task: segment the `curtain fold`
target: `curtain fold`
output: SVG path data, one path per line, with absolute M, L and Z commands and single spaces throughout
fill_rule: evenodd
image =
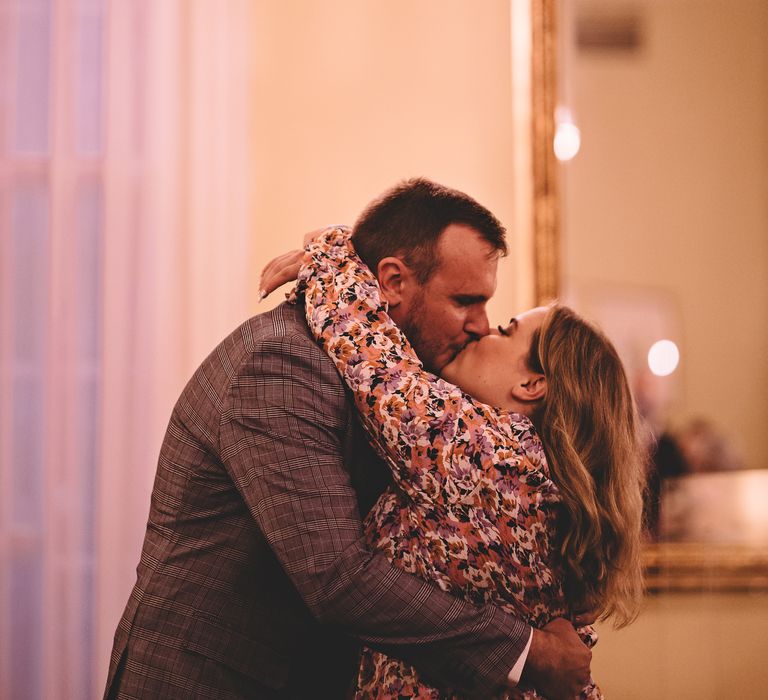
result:
M 251 313 L 256 284 L 250 271 L 252 230 L 249 190 L 252 182 L 252 98 L 249 92 L 251 3 L 172 0 L 9 0 L 0 11 L 0 417 L 0 697 L 81 699 L 102 694 L 113 633 L 134 580 L 158 452 L 172 405 L 188 376 L 220 337 Z
M 255 287 L 249 267 L 253 235 L 248 190 L 252 182 L 251 99 L 248 91 L 250 10 L 247 0 L 221 3 L 177 1 L 145 4 L 138 12 L 123 2 L 110 2 L 110 73 L 112 89 L 108 101 L 110 137 L 107 153 L 106 229 L 122 232 L 108 239 L 104 260 L 106 277 L 121 282 L 109 285 L 114 302 L 104 303 L 104 373 L 108 381 L 103 388 L 97 555 L 97 650 L 107 650 L 134 580 L 159 448 L 174 401 L 191 373 L 223 335 L 251 313 Z M 140 110 L 131 113 L 121 87 L 129 81 L 140 87 Z M 94 692 L 103 687 L 109 653 L 98 655 L 94 678 Z M 112 41 L 132 19 L 136 28 L 132 38 L 121 37 L 122 45 Z M 122 166 L 140 152 L 132 177 Z

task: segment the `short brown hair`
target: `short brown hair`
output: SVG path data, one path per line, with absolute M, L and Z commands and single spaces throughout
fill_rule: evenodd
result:
M 375 274 L 379 263 L 385 257 L 397 255 L 413 270 L 420 283 L 425 283 L 438 267 L 437 245 L 441 234 L 450 224 L 463 224 L 474 229 L 501 255 L 506 255 L 505 229 L 491 212 L 466 194 L 423 178 L 413 178 L 400 183 L 369 204 L 354 225 L 352 241 L 359 256 Z

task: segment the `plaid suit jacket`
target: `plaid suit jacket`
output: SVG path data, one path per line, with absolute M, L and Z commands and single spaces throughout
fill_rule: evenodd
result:
M 469 696 L 486 697 L 501 685 L 528 640 L 529 627 L 495 608 L 477 609 L 400 570 L 366 548 L 360 518 L 384 487 L 384 468 L 368 448 L 350 400 L 333 364 L 308 334 L 301 306 L 285 305 L 248 320 L 221 343 L 194 374 L 174 408 L 160 454 L 146 534 L 134 588 L 116 632 L 105 698 L 343 698 L 356 669 L 358 640 L 413 663 L 436 684 L 463 687 Z

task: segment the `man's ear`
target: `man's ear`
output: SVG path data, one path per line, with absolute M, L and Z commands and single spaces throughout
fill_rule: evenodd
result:
M 392 256 L 380 259 L 377 268 L 377 277 L 383 299 L 388 302 L 389 308 L 392 309 L 409 302 L 413 291 L 414 276 L 409 267 L 399 258 Z
M 539 401 L 545 397 L 547 388 L 547 381 L 543 374 L 531 372 L 525 380 L 512 388 L 512 396 L 518 401 L 528 403 Z

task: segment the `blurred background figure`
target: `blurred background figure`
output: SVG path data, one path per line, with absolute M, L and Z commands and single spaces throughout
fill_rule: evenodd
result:
M 674 437 L 674 441 L 679 451 L 683 465 L 683 473 L 697 473 L 738 470 L 745 467 L 744 460 L 732 438 L 723 433 L 709 420 L 705 418 L 694 418 L 680 429 Z

